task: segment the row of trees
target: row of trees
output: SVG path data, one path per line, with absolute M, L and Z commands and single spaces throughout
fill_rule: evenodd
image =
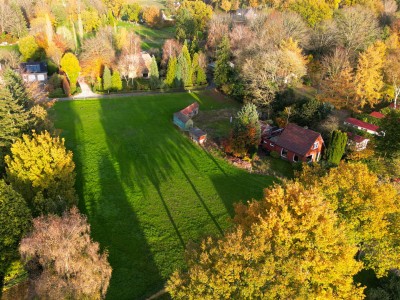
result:
M 380 278 L 390 270 L 399 267 L 399 250 L 397 240 L 399 210 L 398 205 L 398 194 L 391 184 L 380 182 L 375 174 L 370 172 L 366 166 L 360 163 L 342 164 L 338 167 L 327 171 L 320 168 L 306 167 L 296 181 L 288 181 L 265 190 L 263 199 L 259 201 L 252 200 L 246 204 L 237 204 L 235 208 L 234 226 L 220 238 L 208 237 L 198 245 L 189 245 L 187 251 L 188 271 L 178 271 L 173 274 L 168 282 L 167 289 L 174 298 L 181 299 L 201 297 L 206 299 L 217 298 L 238 298 L 242 299 L 265 298 L 322 298 L 327 299 L 348 298 L 363 298 L 364 288 L 354 283 L 353 276 L 363 268 L 372 268 Z
M 72 152 L 66 149 L 63 139 L 50 133 L 53 129 L 47 115 L 47 110 L 51 105 L 37 88 L 27 85 L 17 73 L 7 69 L 4 73 L 4 82 L 1 87 L 0 104 L 0 134 L 2 161 L 0 188 L 0 271 L 0 287 L 2 288 L 4 278 L 10 263 L 21 258 L 30 275 L 30 282 L 33 286 L 34 295 L 43 298 L 84 298 L 99 299 L 105 296 L 111 275 L 111 268 L 107 261 L 107 252 L 100 252 L 98 243 L 94 243 L 90 237 L 90 229 L 85 218 L 74 207 L 77 203 L 75 188 L 75 165 L 72 158 Z

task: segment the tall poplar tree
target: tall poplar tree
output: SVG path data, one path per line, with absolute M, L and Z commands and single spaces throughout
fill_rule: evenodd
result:
M 174 86 L 175 82 L 177 65 L 177 58 L 175 57 L 171 57 L 168 62 L 167 72 L 166 76 L 165 81 L 166 84 L 171 87 Z
M 160 84 L 159 79 L 159 75 L 158 66 L 156 60 L 154 56 L 152 56 L 152 61 L 150 67 L 150 86 L 152 89 L 156 89 L 158 88 Z
M 229 63 L 230 63 L 231 53 L 230 47 L 229 40 L 227 36 L 225 36 L 222 40 L 217 49 L 216 57 L 217 57 L 215 65 L 214 76 L 214 80 L 217 86 L 220 87 L 225 84 L 228 83 L 230 75 L 231 75 L 232 69 Z
M 104 67 L 103 76 L 103 90 L 109 92 L 109 91 L 112 87 L 111 71 L 110 70 L 107 66 Z

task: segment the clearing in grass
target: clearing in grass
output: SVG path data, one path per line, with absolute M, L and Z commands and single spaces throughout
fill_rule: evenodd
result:
M 232 102 L 217 100 L 212 97 L 190 93 L 141 96 L 128 98 L 59 102 L 55 106 L 56 127 L 62 130 L 62 136 L 66 138 L 66 146 L 73 151 L 77 169 L 77 189 L 80 199 L 80 210 L 86 214 L 91 225 L 93 238 L 109 251 L 109 260 L 113 269 L 113 273 L 107 299 L 142 299 L 160 290 L 168 277 L 176 268 L 184 268 L 184 248 L 189 241 L 196 241 L 208 234 L 218 235 L 230 225 L 229 217 L 233 215 L 233 203 L 262 197 L 262 190 L 273 183 L 273 177 L 250 174 L 234 167 L 223 160 L 212 156 L 194 143 L 172 124 L 172 114 L 197 100 L 202 111 L 229 108 Z

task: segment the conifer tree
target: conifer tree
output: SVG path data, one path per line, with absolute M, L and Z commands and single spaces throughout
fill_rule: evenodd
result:
M 175 83 L 176 74 L 177 68 L 177 61 L 176 57 L 173 57 L 169 59 L 168 64 L 166 77 L 165 82 L 168 86 L 172 87 Z
M 21 105 L 25 108 L 29 108 L 32 104 L 29 98 L 29 96 L 26 88 L 22 78 L 19 74 L 14 71 L 10 69 L 8 69 L 4 74 L 4 79 L 6 88 L 9 90 L 12 96 L 17 102 L 17 103 Z
M 182 87 L 183 85 L 182 68 L 182 64 L 186 63 L 185 62 L 185 60 L 182 55 L 179 55 L 177 59 L 176 69 L 175 78 L 175 82 L 174 86 L 177 87 Z
M 17 100 L 13 98 L 9 90 L 4 88 L 0 90 L 0 146 L 3 151 L 7 148 L 16 140 L 21 137 L 23 133 L 27 131 L 30 120 L 30 114 L 24 108 Z
M 103 76 L 103 90 L 109 92 L 109 91 L 112 87 L 111 71 L 110 70 L 107 66 L 104 67 Z
M 336 130 L 331 133 L 331 136 L 327 153 L 327 161 L 335 165 L 338 165 L 344 153 L 347 142 L 347 134 L 340 131 L 341 130 Z
M 152 61 L 150 67 L 150 85 L 151 89 L 157 89 L 159 86 L 159 73 L 157 64 L 156 60 L 154 56 L 152 56 Z
M 231 55 L 230 48 L 229 40 L 227 36 L 225 36 L 222 40 L 218 47 L 216 57 L 217 57 L 215 65 L 214 76 L 214 80 L 217 86 L 220 87 L 225 84 L 229 81 L 229 77 L 231 72 L 231 68 L 229 64 Z
M 182 48 L 181 54 L 178 57 L 178 63 L 180 67 L 183 85 L 186 87 L 188 86 L 192 86 L 192 71 L 190 54 L 188 50 L 186 43 Z
M 114 70 L 112 75 L 111 80 L 112 89 L 116 91 L 118 91 L 122 90 L 122 82 L 121 77 L 118 71 L 116 70 Z

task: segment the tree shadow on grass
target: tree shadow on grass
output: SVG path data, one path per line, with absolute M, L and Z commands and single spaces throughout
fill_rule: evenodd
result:
M 113 268 L 113 272 L 107 296 L 110 299 L 144 299 L 163 287 L 163 281 L 153 258 L 152 253 L 147 243 L 146 237 L 141 229 L 140 223 L 130 204 L 122 184 L 114 179 L 120 176 L 109 157 L 105 156 L 100 158 L 99 163 L 99 175 L 102 193 L 100 199 L 96 199 L 98 203 L 92 203 L 91 206 L 93 212 L 91 218 L 92 229 L 94 235 L 109 252 L 109 260 Z

